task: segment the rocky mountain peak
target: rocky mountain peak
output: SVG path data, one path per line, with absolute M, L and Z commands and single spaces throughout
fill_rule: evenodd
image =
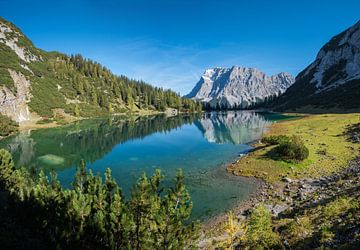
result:
M 321 48 L 317 55 L 316 59 L 304 72 L 299 75 L 299 80 L 304 77 L 311 77 L 310 83 L 313 83 L 317 89 L 317 93 L 333 89 L 351 80 L 358 79 L 360 78 L 360 21 L 347 30 L 335 36 Z
M 275 104 L 276 108 L 280 110 L 295 109 L 308 106 L 313 106 L 322 109 L 327 109 L 331 107 L 338 109 L 358 109 L 360 105 L 360 21 L 354 25 L 332 38 L 321 48 L 313 62 L 296 77 L 296 81 Z
M 186 97 L 208 103 L 211 107 L 234 108 L 245 108 L 251 105 L 262 101 L 269 97 L 277 95 L 284 92 L 294 81 L 293 77 L 288 73 L 282 73 L 272 76 L 268 76 L 261 71 L 255 68 L 234 66 L 230 68 L 213 68 L 207 69 L 193 89 Z
M 8 22 L 3 19 L 0 18 L 0 43 L 4 44 L 5 45 L 15 52 L 18 57 L 25 62 L 30 63 L 28 62 L 37 61 L 41 59 L 41 56 L 37 56 L 32 50 L 36 50 L 35 49 L 32 44 L 15 26 Z

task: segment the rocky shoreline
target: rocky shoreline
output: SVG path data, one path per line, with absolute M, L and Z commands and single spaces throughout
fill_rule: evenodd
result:
M 283 215 L 286 215 L 325 203 L 335 197 L 340 197 L 350 190 L 356 194 L 360 191 L 360 156 L 357 156 L 348 162 L 348 164 L 338 171 L 331 174 L 315 178 L 305 177 L 307 178 L 292 179 L 285 176 L 279 181 L 273 184 L 268 183 L 257 177 L 249 177 L 261 181 L 261 185 L 250 197 L 239 204 L 232 210 L 239 223 L 244 222 L 254 207 L 261 203 L 265 204 L 275 219 L 282 218 Z M 226 233 L 220 231 L 227 219 L 227 214 L 223 214 L 203 224 L 203 234 L 198 245 L 202 249 L 208 249 L 212 242 L 220 241 L 226 239 Z M 356 143 L 360 143 L 360 127 L 348 130 L 347 134 L 349 141 Z M 217 227 L 217 236 L 206 236 L 206 230 L 213 230 Z M 354 228 L 350 235 L 360 234 L 359 228 Z M 231 170 L 231 166 L 237 163 L 241 157 L 227 167 L 228 171 L 234 174 Z M 351 241 L 349 237 L 342 241 Z M 251 151 L 258 150 L 256 147 Z
M 266 204 L 274 218 L 279 218 L 283 214 L 292 212 L 303 208 L 315 206 L 332 197 L 339 196 L 347 190 L 352 189 L 360 191 L 360 157 L 357 157 L 350 161 L 348 166 L 336 173 L 318 178 L 306 178 L 294 180 L 286 177 L 280 182 L 273 185 L 262 182 L 259 188 L 246 200 L 242 202 L 232 210 L 239 222 L 245 221 L 253 208 L 260 203 Z M 221 214 L 203 224 L 203 236 L 199 242 L 198 246 L 202 249 L 208 249 L 210 242 L 215 241 L 220 241 L 226 238 L 226 232 L 214 237 L 205 237 L 205 231 L 210 230 L 215 227 L 220 227 L 227 219 L 227 214 Z M 353 229 L 358 231 L 360 229 Z

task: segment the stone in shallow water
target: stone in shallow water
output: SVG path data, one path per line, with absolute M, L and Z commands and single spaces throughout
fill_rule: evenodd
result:
M 64 164 L 65 160 L 64 158 L 56 155 L 48 154 L 46 155 L 45 155 L 38 157 L 38 160 L 42 163 L 49 165 L 59 165 Z

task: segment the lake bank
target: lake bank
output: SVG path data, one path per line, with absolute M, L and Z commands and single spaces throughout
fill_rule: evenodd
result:
M 260 203 L 266 203 L 274 218 L 282 213 L 293 209 L 306 199 L 310 202 L 320 200 L 340 192 L 342 185 L 353 187 L 359 178 L 359 165 L 360 145 L 349 138 L 359 139 L 357 135 L 349 135 L 347 132 L 350 127 L 356 125 L 360 119 L 360 114 L 332 114 L 330 115 L 314 115 L 306 116 L 300 119 L 285 121 L 270 125 L 270 129 L 263 135 L 299 135 L 310 150 L 310 157 L 302 163 L 290 163 L 272 159 L 268 155 L 273 146 L 268 147 L 258 142 L 254 144 L 254 150 L 245 155 L 228 166 L 227 170 L 234 175 L 262 179 L 263 185 L 249 199 L 241 203 L 233 209 L 237 223 L 245 223 L 250 209 Z M 217 246 L 226 240 L 228 236 L 224 230 L 228 217 L 224 214 L 208 223 L 203 225 L 203 237 L 199 244 L 200 248 L 206 249 L 210 247 Z M 345 184 L 338 184 L 339 179 L 343 179 Z M 332 192 L 328 192 L 325 187 L 331 187 Z
M 309 176 L 314 177 L 329 174 L 342 168 L 357 154 L 358 146 L 347 140 L 345 133 L 347 127 L 356 124 L 360 118 L 360 114 L 326 114 L 322 115 L 309 115 L 299 119 L 280 122 L 271 125 L 269 129 L 264 136 L 279 135 L 285 135 L 289 136 L 298 135 L 303 141 L 305 146 L 309 148 L 309 158 L 299 163 L 281 161 L 272 157 L 270 152 L 275 146 L 266 146 L 260 142 L 253 145 L 256 149 L 243 157 L 238 161 L 228 167 L 228 171 L 240 176 L 250 176 L 260 178 L 269 183 L 274 183 L 280 181 L 285 177 L 296 179 L 304 178 Z
M 74 122 L 79 121 L 86 119 L 95 119 L 107 117 L 120 116 L 126 117 L 137 116 L 143 116 L 156 115 L 164 113 L 164 112 L 155 111 L 151 110 L 141 110 L 132 114 L 128 113 L 118 113 L 107 116 L 91 117 L 77 117 L 63 113 L 62 111 L 61 116 L 61 117 L 57 119 L 42 122 L 43 121 L 40 117 L 36 116 L 28 121 L 26 121 L 19 123 L 19 131 L 23 131 L 31 129 L 32 130 L 37 129 L 48 128 L 52 128 L 60 126 L 67 125 Z
M 0 137 L 0 141 L 17 133 L 27 131 L 41 129 L 54 128 L 71 124 L 72 123 L 84 120 L 93 119 L 101 119 L 111 117 L 119 117 L 117 116 L 126 117 L 135 117 L 148 116 L 164 114 L 167 115 L 173 115 L 166 112 L 162 112 L 150 110 L 141 110 L 131 114 L 129 113 L 120 113 L 112 114 L 107 116 L 89 117 L 77 117 L 67 114 L 60 110 L 61 115 L 60 118 L 48 119 L 44 119 L 37 115 L 32 113 L 29 120 L 17 123 L 17 131 L 8 134 Z

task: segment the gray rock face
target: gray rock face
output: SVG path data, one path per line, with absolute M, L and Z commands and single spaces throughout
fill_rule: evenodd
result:
M 258 103 L 264 100 L 268 97 L 276 96 L 284 92 L 294 82 L 294 78 L 289 73 L 281 73 L 276 75 L 270 76 L 265 75 L 264 73 L 254 68 L 240 67 L 234 66 L 231 68 L 217 68 L 207 69 L 199 81 L 190 93 L 185 97 L 208 103 L 211 107 L 236 108 L 234 107 L 245 108 L 252 104 Z
M 360 21 L 354 25 L 341 33 L 335 36 L 321 48 L 313 62 L 297 76 L 295 82 L 281 97 L 274 106 L 275 109 L 280 111 L 289 110 L 305 110 L 315 108 L 323 109 L 334 108 L 338 110 L 358 110 L 360 107 Z
M 33 54 L 26 48 L 18 44 L 21 37 L 23 37 L 23 35 L 14 29 L 6 23 L 0 20 L 0 43 L 3 43 L 16 53 L 19 58 L 24 61 L 28 63 L 34 61 L 36 61 L 40 59 L 39 57 Z
M 303 78 L 308 78 L 310 83 L 316 86 L 316 93 L 330 90 L 335 88 L 352 80 L 360 79 L 360 21 L 353 26 L 341 33 L 331 39 L 326 45 L 322 47 L 317 56 L 315 61 L 311 64 L 298 76 L 296 80 Z
M 31 83 L 28 77 L 18 70 L 11 69 L 10 66 L 7 70 L 14 84 L 14 89 L 12 89 L 0 82 L 0 113 L 9 117 L 18 122 L 24 122 L 30 120 L 30 113 L 28 103 L 32 97 L 30 93 L 31 87 Z M 22 43 L 25 39 L 23 35 L 8 23 L 0 18 L 0 44 L 4 49 L 11 50 L 18 56 L 19 66 L 29 73 L 33 74 L 27 64 L 36 61 L 41 60 L 41 57 L 33 54 L 28 48 L 22 45 Z
M 10 117 L 14 120 L 18 122 L 22 122 L 26 121 L 30 119 L 30 114 L 29 109 L 27 104 L 31 97 L 30 90 L 31 85 L 29 80 L 27 80 L 25 76 L 21 73 L 8 69 L 9 73 L 13 80 L 16 90 L 15 94 L 9 89 L 5 86 L 0 86 L 0 113 L 6 115 Z

